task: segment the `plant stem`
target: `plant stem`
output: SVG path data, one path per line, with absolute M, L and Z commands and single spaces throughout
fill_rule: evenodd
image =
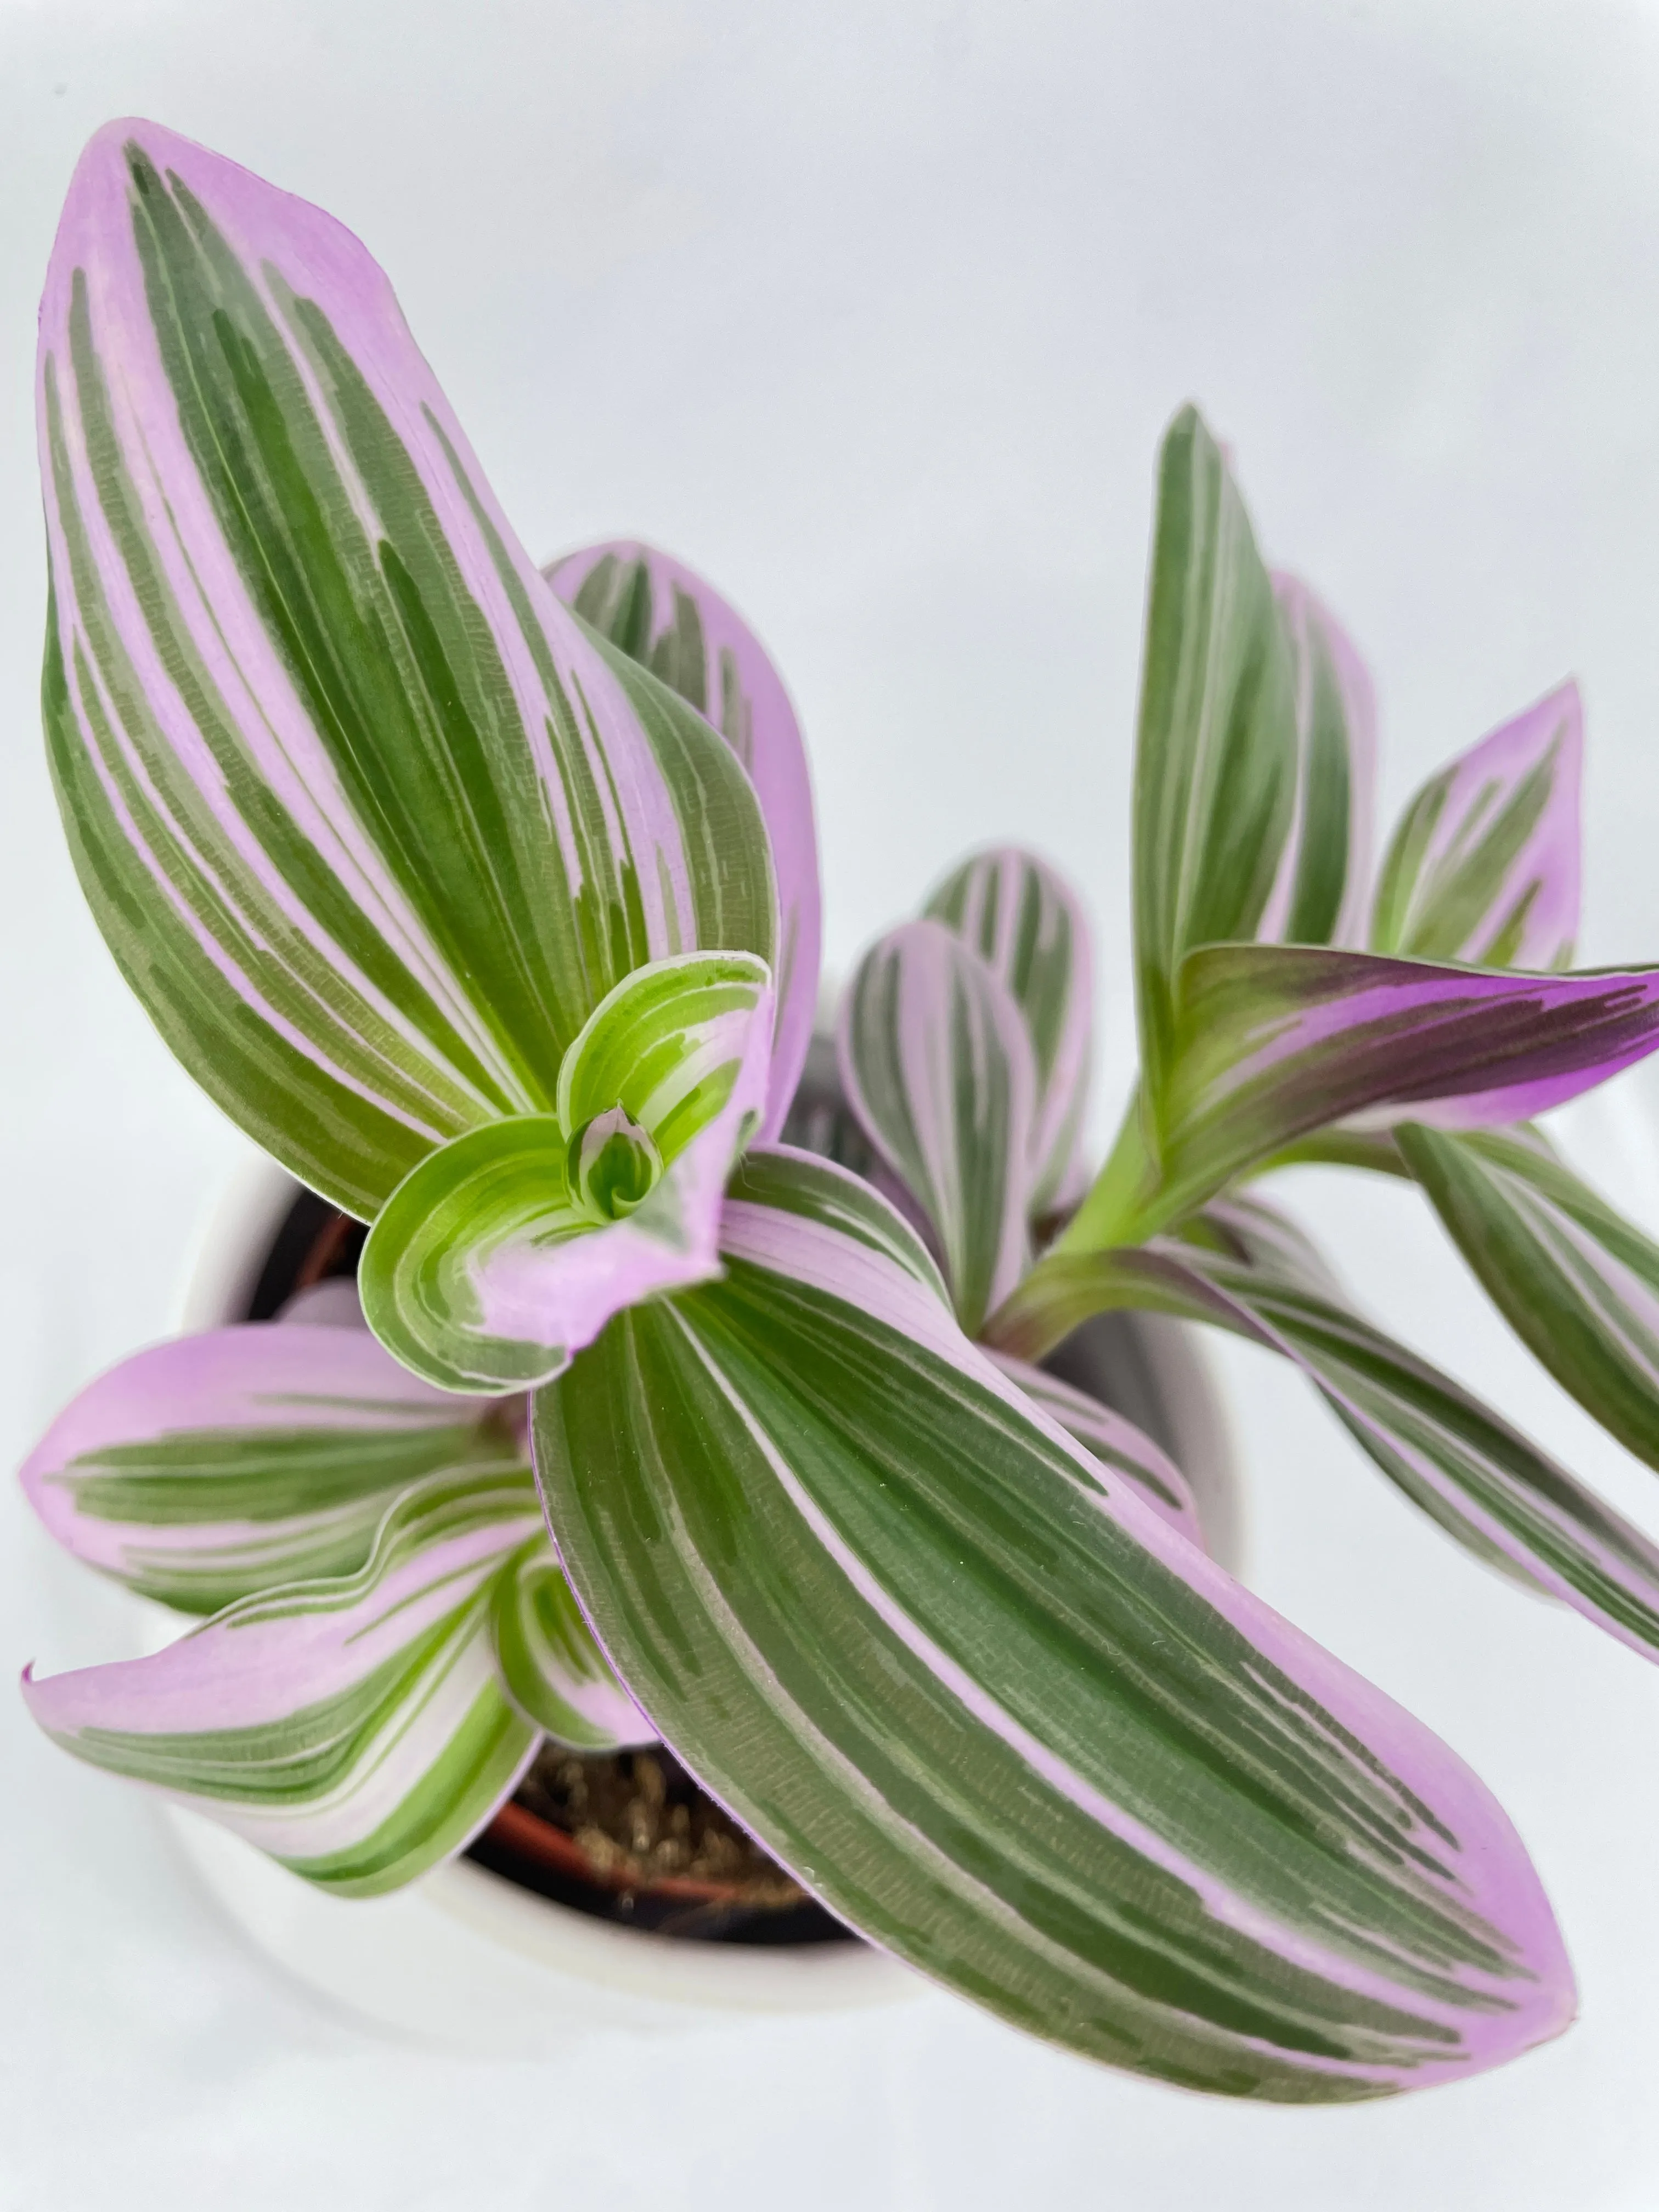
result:
M 1132 1095 L 1110 1155 L 1077 1212 L 1052 1249 L 1054 1254 L 1075 1255 L 1140 1242 L 1163 1223 L 1158 1212 L 1162 1182 L 1146 1145 L 1139 1087 Z

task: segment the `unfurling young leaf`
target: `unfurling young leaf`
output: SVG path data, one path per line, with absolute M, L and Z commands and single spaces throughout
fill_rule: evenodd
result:
M 776 1029 L 763 1142 L 776 1138 L 800 1077 L 816 1016 L 820 951 L 820 896 L 811 781 L 800 730 L 781 678 L 758 640 L 731 605 L 685 564 L 636 541 L 615 541 L 588 547 L 549 563 L 542 572 L 560 598 L 599 631 L 690 704 L 725 735 L 753 782 L 770 839 L 781 908 L 775 958 Z
M 1360 943 L 1369 893 L 1376 762 L 1375 696 L 1368 671 L 1345 633 L 1313 592 L 1296 578 L 1275 574 L 1272 585 L 1290 656 L 1297 748 L 1294 810 L 1277 878 L 1255 933 L 1260 940 L 1314 945 Z
M 619 1316 L 535 1402 L 536 1463 L 567 1569 L 605 1648 L 668 1744 L 817 1895 L 902 1958 L 1030 2031 L 1131 2069 L 1194 2087 L 1289 2102 L 1347 2101 L 1474 2073 L 1560 2030 L 1572 2012 L 1571 1972 L 1525 1856 L 1497 1806 L 1441 1743 L 1243 1589 L 1036 1408 L 955 1328 L 916 1238 L 868 1188 L 823 1162 L 772 1150 L 750 1153 L 725 1213 L 723 1279 Z
M 770 982 L 763 963 L 743 954 L 693 954 L 639 969 L 604 999 L 567 1052 L 556 1084 L 556 1112 L 499 1121 L 466 1133 L 428 1157 L 394 1192 L 371 1231 L 358 1268 L 365 1316 L 384 1345 L 403 1363 L 441 1389 L 502 1394 L 551 1378 L 623 1305 L 718 1272 L 717 1230 L 726 1181 L 765 1109 L 772 1030 Z
M 1033 1054 L 1036 1087 L 1031 1140 L 1030 1212 L 1037 1215 L 1073 1204 L 1080 1194 L 1079 1144 L 1089 1083 L 1093 1007 L 1093 976 L 1088 924 L 1079 899 L 1057 872 L 1031 854 L 1005 846 L 975 855 L 951 873 L 927 902 L 925 915 L 951 928 L 984 960 L 1005 985 L 1024 1019 Z
M 987 1313 L 1013 1289 L 1027 1258 L 1036 1088 L 1034 1057 L 1024 1019 L 1008 988 L 981 957 L 940 922 L 923 919 L 896 928 L 866 953 L 845 996 L 839 1040 L 842 1082 L 848 1101 L 873 1144 L 922 1210 L 937 1237 L 945 1273 L 964 1329 L 975 1333 Z
M 324 213 L 156 125 L 129 122 L 100 131 L 76 168 L 50 268 L 40 319 L 40 423 L 52 584 L 43 696 L 52 770 L 82 884 L 123 970 L 176 1054 L 232 1117 L 307 1183 L 367 1219 L 431 1148 L 486 1121 L 550 1110 L 560 1058 L 605 994 L 641 963 L 702 947 L 775 956 L 775 891 L 760 809 L 732 750 L 673 691 L 602 648 L 564 608 L 516 543 L 378 267 L 355 238 Z
M 1176 981 L 1183 957 L 1197 945 L 1252 938 L 1273 890 L 1290 827 L 1297 777 L 1297 738 L 1290 655 L 1269 580 L 1225 458 L 1194 408 L 1186 407 L 1172 422 L 1161 449 L 1133 790 L 1133 917 L 1143 1085 L 1155 1101 L 1165 1083 L 1172 1054 Z
M 1474 746 L 1425 784 L 1409 804 L 1396 831 L 1379 878 L 1371 930 L 1372 948 L 1380 951 L 1508 969 L 1552 969 L 1569 965 L 1579 921 L 1582 709 L 1577 685 L 1569 682 Z

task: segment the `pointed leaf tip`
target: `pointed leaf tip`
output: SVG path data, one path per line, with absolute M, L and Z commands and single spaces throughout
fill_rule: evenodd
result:
M 686 564 L 637 541 L 605 541 L 548 562 L 543 573 L 562 602 L 684 698 L 725 736 L 754 785 L 770 840 L 779 895 L 776 1035 L 762 1142 L 775 1140 L 794 1095 L 814 1027 L 820 965 L 821 903 L 814 807 L 807 754 L 796 716 L 781 676 L 751 629 L 726 599 Z
M 1370 941 L 1377 951 L 1500 968 L 1545 970 L 1567 967 L 1579 928 L 1583 714 L 1577 685 L 1570 680 L 1453 761 L 1420 788 L 1402 815 L 1379 878 Z
M 644 961 L 704 945 L 775 954 L 775 897 L 760 808 L 729 746 L 647 674 L 625 672 L 559 602 L 518 544 L 373 258 L 330 216 L 176 135 L 144 123 L 100 132 L 76 170 L 49 269 L 40 324 L 39 410 L 52 590 L 43 702 L 52 768 L 82 884 L 121 967 L 173 1051 L 231 1116 L 307 1182 L 367 1218 L 432 1146 L 494 1117 L 548 1109 L 560 1055 L 608 988 Z

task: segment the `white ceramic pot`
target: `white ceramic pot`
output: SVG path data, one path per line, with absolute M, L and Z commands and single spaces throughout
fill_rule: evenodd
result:
M 475 2051 L 526 2056 L 552 2050 L 594 2027 L 673 2031 L 725 2014 L 812 2013 L 890 2003 L 916 1992 L 920 1981 L 896 1960 L 864 1944 L 750 1947 L 686 1942 L 618 1926 L 571 1910 L 458 1857 L 388 1898 L 349 1901 L 321 1893 L 217 1824 L 172 1805 L 165 1814 L 188 1861 L 220 1905 L 259 1948 L 316 1990 L 368 2020 L 401 2033 Z M 1236 1571 L 1242 1558 L 1242 1528 L 1232 1459 L 1215 1393 L 1199 1352 L 1179 1325 L 1138 1316 L 1120 1331 L 1116 1351 L 1166 1437 L 1193 1484 L 1213 1550 Z M 270 1247 L 300 1187 L 262 1155 L 249 1154 L 210 1221 L 184 1291 L 179 1325 L 194 1332 L 246 1317 Z M 143 1647 L 153 1650 L 180 1632 L 180 1617 L 146 1602 L 138 1622 Z

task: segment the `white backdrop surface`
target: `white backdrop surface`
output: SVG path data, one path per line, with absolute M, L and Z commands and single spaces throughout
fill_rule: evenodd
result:
M 544 554 L 601 535 L 641 533 L 691 559 L 750 612 L 787 671 L 812 742 L 836 966 L 970 842 L 1011 836 L 1039 844 L 1090 889 L 1100 925 L 1109 1110 L 1127 1073 L 1126 802 L 1152 452 L 1163 420 L 1189 393 L 1233 445 L 1269 553 L 1313 577 L 1372 657 L 1382 695 L 1390 806 L 1437 760 L 1576 669 L 1590 722 L 1587 957 L 1659 957 L 1659 7 L 1587 0 L 846 0 L 832 9 L 739 0 L 0 0 L 0 977 L 8 1234 L 0 1242 L 0 1456 L 14 1462 L 59 1401 L 101 1365 L 165 1330 L 185 1250 L 240 1142 L 173 1066 L 121 987 L 80 905 L 47 790 L 35 702 L 45 586 L 31 422 L 34 307 L 60 198 L 84 137 L 112 114 L 149 113 L 332 209 L 377 252 L 526 541 Z M 13 1697 L 0 1698 L 0 2212 L 492 2207 L 972 2208 L 1020 2201 L 1182 2212 L 1193 2206 L 1644 2212 L 1659 2203 L 1659 1680 L 1589 1629 L 1482 1576 L 1397 1501 L 1287 1376 L 1225 1350 L 1255 1512 L 1253 1581 L 1272 1600 L 1431 1721 L 1492 1783 L 1534 1850 L 1581 1973 L 1583 2021 L 1553 2048 L 1472 2086 L 1351 2112 L 1243 2111 L 1121 2081 L 1024 2041 L 942 1996 L 871 2017 L 729 2027 L 665 2044 L 594 2037 L 539 2066 L 395 2045 L 325 2009 L 251 1954 L 198 1895 L 149 1806 L 38 1741 Z M 1297 1194 L 1386 1319 L 1480 1386 L 1652 1527 L 1659 1490 L 1531 1369 L 1474 1300 L 1409 1196 L 1309 1175 Z M 76 1663 L 115 1648 L 112 1599 L 52 1554 L 10 1486 L 0 1496 L 0 1662 Z M 1639 1073 L 1576 1116 L 1585 1164 L 1659 1225 L 1658 1083 Z

